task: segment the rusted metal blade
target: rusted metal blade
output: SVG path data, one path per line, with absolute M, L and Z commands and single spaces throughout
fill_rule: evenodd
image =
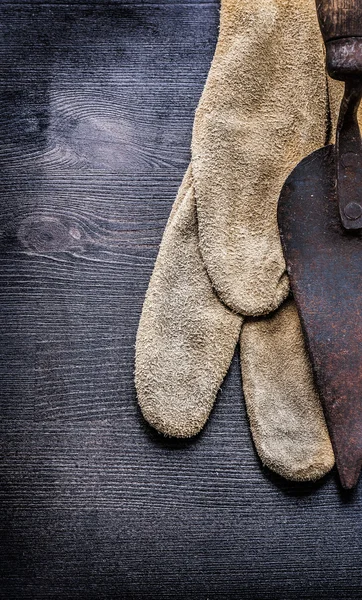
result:
M 283 186 L 278 206 L 278 219 L 284 253 L 290 278 L 292 291 L 296 301 L 324 410 L 335 453 L 337 466 L 343 488 L 351 488 L 356 485 L 362 464 L 362 234 L 360 230 L 346 230 L 341 223 L 336 192 L 336 159 L 334 146 L 326 146 L 305 158 L 293 171 Z

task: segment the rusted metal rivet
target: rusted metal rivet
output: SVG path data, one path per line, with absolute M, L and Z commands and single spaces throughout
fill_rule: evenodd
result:
M 344 209 L 344 212 L 346 217 L 351 220 L 355 220 L 362 216 L 362 208 L 358 203 L 354 202 L 349 202 Z

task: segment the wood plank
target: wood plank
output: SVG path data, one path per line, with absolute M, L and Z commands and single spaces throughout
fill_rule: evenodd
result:
M 214 2 L 139 1 L 105 0 L 57 3 L 28 0 L 1 3 L 0 72 L 0 384 L 0 481 L 0 596 L 7 600 L 107 600 L 198 599 L 221 600 L 360 599 L 361 581 L 361 525 L 362 495 L 359 487 L 351 496 L 340 491 L 333 474 L 316 484 L 300 485 L 284 481 L 260 466 L 251 441 L 242 398 L 239 362 L 236 356 L 204 432 L 193 440 L 177 441 L 163 438 L 145 424 L 137 408 L 133 377 L 135 336 L 142 303 L 165 224 L 178 187 L 188 163 L 193 115 L 209 69 L 217 34 L 218 4 Z
M 5 6 L 1 8 L 4 25 L 3 42 L 0 46 L 1 75 L 0 134 L 3 141 L 0 153 L 1 167 L 26 168 L 93 168 L 111 171 L 133 171 L 183 167 L 188 159 L 193 113 L 202 89 L 212 55 L 213 45 L 210 41 L 210 27 L 205 27 L 198 6 L 171 5 L 153 9 L 137 6 L 46 6 L 18 8 Z M 215 4 L 205 9 L 215 22 L 216 9 Z M 176 36 L 177 27 L 184 33 Z
M 159 175 L 117 176 L 102 173 L 91 177 L 70 171 L 49 179 L 26 175 L 3 181 L 2 193 L 5 209 L 0 220 L 2 235 L 0 266 L 0 327 L 4 334 L 2 369 L 3 391 L 1 398 L 2 417 L 12 419 L 17 414 L 19 418 L 96 418 L 106 412 L 110 415 L 118 412 L 120 390 L 133 390 L 133 352 L 136 329 L 145 291 L 172 200 L 179 184 L 179 176 L 174 175 L 166 180 Z

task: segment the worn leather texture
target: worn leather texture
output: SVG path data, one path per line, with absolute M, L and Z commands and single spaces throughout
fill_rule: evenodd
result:
M 242 316 L 235 302 L 228 304 L 225 293 L 228 289 L 240 302 L 247 297 L 252 317 L 258 305 L 268 314 L 289 290 L 276 219 L 276 208 L 281 184 L 295 164 L 314 147 L 324 144 L 330 128 L 323 47 L 313 0 L 309 0 L 302 8 L 293 0 L 288 2 L 261 0 L 235 4 L 234 0 L 222 0 L 218 41 L 210 70 L 195 117 L 192 140 L 192 159 L 172 209 L 146 295 L 137 335 L 135 358 L 135 381 L 139 405 L 146 420 L 160 432 L 168 436 L 189 437 L 199 432 L 206 422 L 231 361 L 240 334 L 243 388 L 253 440 L 262 464 L 290 480 L 315 480 L 325 475 L 334 465 L 334 456 L 306 353 L 297 311 L 280 308 L 280 315 L 267 320 L 263 317 L 252 324 L 253 336 L 243 335 Z M 299 41 L 294 37 L 295 21 L 304 23 L 305 30 Z M 214 265 L 207 259 L 206 246 L 213 249 Z M 215 268 L 227 276 L 221 285 L 220 277 L 215 278 Z M 254 100 L 264 90 L 263 104 Z

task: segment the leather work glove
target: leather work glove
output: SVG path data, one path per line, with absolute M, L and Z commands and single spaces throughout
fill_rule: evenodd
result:
M 289 284 L 279 238 L 276 215 L 279 192 L 288 174 L 303 157 L 328 142 L 336 121 L 338 101 L 343 91 L 337 82 L 331 93 L 326 80 L 323 45 L 313 0 L 222 0 L 220 31 L 216 52 L 195 118 L 192 142 L 192 158 L 169 218 L 146 296 L 137 336 L 135 380 L 140 408 L 146 420 L 166 436 L 189 437 L 198 433 L 205 425 L 239 340 L 244 394 L 254 444 L 263 464 L 285 477 L 294 480 L 315 480 L 333 468 L 334 457 L 319 398 L 316 392 L 295 305 L 289 294 Z

